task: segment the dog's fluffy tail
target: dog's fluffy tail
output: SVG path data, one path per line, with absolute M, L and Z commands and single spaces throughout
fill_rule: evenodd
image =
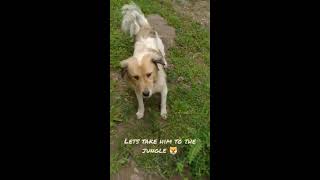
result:
M 123 17 L 121 29 L 126 33 L 129 33 L 131 37 L 134 35 L 135 35 L 144 27 L 148 27 L 150 26 L 147 20 L 144 15 L 140 9 L 136 4 L 132 2 L 131 4 L 124 5 L 122 8 L 122 13 Z

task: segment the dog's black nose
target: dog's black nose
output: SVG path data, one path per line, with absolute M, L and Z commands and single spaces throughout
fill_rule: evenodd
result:
M 144 90 L 142 94 L 145 96 L 149 96 L 149 92 L 146 88 L 146 90 Z

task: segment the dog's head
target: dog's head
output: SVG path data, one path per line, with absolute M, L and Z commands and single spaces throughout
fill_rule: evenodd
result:
M 141 93 L 141 95 L 145 98 L 151 97 L 153 87 L 158 78 L 158 64 L 160 64 L 164 65 L 163 57 L 158 53 L 151 53 L 142 57 L 141 61 L 139 62 L 136 58 L 132 57 L 129 58 L 120 62 L 120 65 L 122 69 L 122 77 L 125 77 L 131 85 L 135 88 L 136 92 Z

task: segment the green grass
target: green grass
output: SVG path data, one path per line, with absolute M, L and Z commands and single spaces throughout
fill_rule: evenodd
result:
M 176 27 L 176 46 L 170 49 L 167 55 L 168 63 L 174 65 L 174 68 L 167 71 L 168 79 L 168 119 L 164 122 L 160 120 L 159 104 L 159 97 L 153 97 L 145 104 L 146 112 L 143 120 L 136 120 L 135 115 L 137 108 L 137 102 L 133 91 L 127 88 L 121 89 L 118 84 L 120 82 L 111 79 L 111 99 L 110 103 L 111 109 L 110 114 L 111 137 L 119 146 L 116 151 L 112 154 L 110 167 L 111 173 L 115 173 L 124 165 L 128 162 L 129 157 L 133 158 L 136 162 L 138 166 L 146 171 L 156 172 L 166 177 L 170 177 L 178 174 L 182 174 L 184 167 L 189 167 L 194 180 L 209 175 L 210 132 L 210 67 L 209 56 L 210 48 L 208 28 L 204 27 L 188 18 L 180 16 L 172 7 L 170 1 L 150 1 L 136 0 L 135 2 L 142 10 L 146 16 L 149 14 L 158 14 L 165 18 L 170 26 Z M 121 7 L 131 1 L 124 0 L 111 0 L 110 29 L 111 27 L 110 42 L 110 68 L 112 72 L 120 72 L 119 62 L 131 56 L 133 51 L 133 39 L 120 31 L 121 23 Z M 197 139 L 197 145 L 177 145 L 179 153 L 174 156 L 167 154 L 149 154 L 135 153 L 136 145 L 123 145 L 124 138 L 175 139 Z M 117 126 L 127 124 L 129 128 L 125 129 L 123 133 L 116 132 Z M 148 148 L 155 147 L 167 147 L 170 145 L 147 145 Z M 182 82 L 176 82 L 179 76 L 184 77 Z

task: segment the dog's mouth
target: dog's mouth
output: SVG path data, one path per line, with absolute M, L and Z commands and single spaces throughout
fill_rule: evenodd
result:
M 150 98 L 151 96 L 152 95 L 147 96 L 143 95 L 143 98 L 146 99 Z
M 152 94 L 151 90 L 146 90 L 143 92 L 142 93 L 143 98 L 145 98 L 146 99 L 151 97 L 152 95 Z

